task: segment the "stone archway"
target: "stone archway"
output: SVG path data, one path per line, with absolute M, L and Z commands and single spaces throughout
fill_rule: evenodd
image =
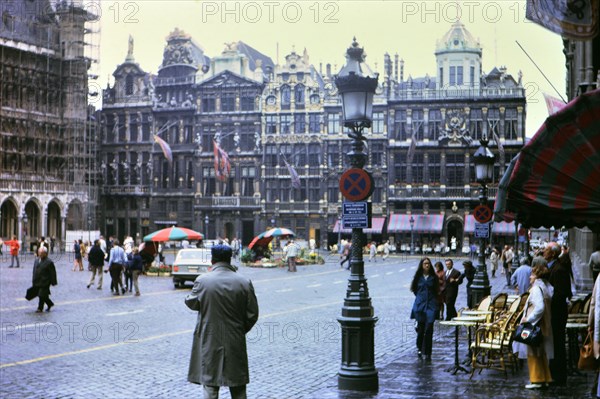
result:
M 446 227 L 446 237 L 447 241 L 446 245 L 452 249 L 452 245 L 453 241 L 456 242 L 456 246 L 454 250 L 459 252 L 462 244 L 464 226 L 462 220 L 458 218 L 453 218 L 448 221 Z M 454 236 L 455 240 L 452 240 Z
M 83 207 L 80 201 L 75 200 L 69 204 L 66 219 L 66 230 L 85 230 Z
M 39 238 L 43 235 L 42 230 L 42 221 L 40 205 L 35 200 L 31 199 L 25 205 L 25 212 L 27 219 L 23 221 L 23 247 L 27 250 L 33 250 L 33 246 L 28 243 L 36 243 Z
M 14 236 L 19 237 L 18 226 L 18 214 L 19 214 L 17 205 L 12 199 L 8 199 L 4 201 L 0 207 L 0 238 L 10 239 Z
M 47 219 L 46 224 L 47 236 L 55 240 L 61 241 L 63 236 L 62 232 L 61 211 L 60 205 L 54 200 L 48 204 L 47 213 Z

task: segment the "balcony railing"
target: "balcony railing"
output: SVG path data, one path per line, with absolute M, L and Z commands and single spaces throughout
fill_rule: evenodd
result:
M 24 192 L 27 193 L 50 193 L 55 194 L 80 191 L 75 188 L 73 184 L 62 182 L 34 181 L 25 181 L 10 179 L 2 179 L 0 182 L 0 191 L 7 194 Z
M 226 209 L 239 208 L 260 208 L 260 198 L 256 197 L 220 196 L 214 196 L 201 198 L 196 199 L 196 206 L 207 208 L 222 208 Z
M 421 99 L 426 100 L 454 99 L 467 98 L 506 98 L 525 97 L 525 88 L 505 88 L 497 87 L 466 88 L 422 89 L 421 88 L 397 90 L 394 94 L 393 100 L 417 100 Z
M 393 188 L 389 189 L 389 200 L 404 200 L 409 201 L 415 199 L 436 199 L 436 198 L 448 200 L 478 200 L 480 195 L 480 186 L 462 187 L 445 187 L 435 186 L 433 187 L 415 187 L 409 188 L 405 187 L 399 188 Z M 488 198 L 495 198 L 498 190 L 496 187 L 488 187 Z
M 150 193 L 150 186 L 103 186 L 103 194 L 146 194 Z

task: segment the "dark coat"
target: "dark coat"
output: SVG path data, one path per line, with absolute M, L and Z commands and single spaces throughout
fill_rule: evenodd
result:
M 55 266 L 52 260 L 46 258 L 43 260 L 37 258 L 34 264 L 33 270 L 33 274 L 32 283 L 34 287 L 44 288 L 48 288 L 52 285 L 53 286 L 57 285 L 57 279 Z
M 131 260 L 128 263 L 128 269 L 131 271 L 143 271 L 143 262 L 142 257 L 138 254 L 133 255 Z
M 456 268 L 452 268 L 450 275 L 446 277 L 446 284 L 444 292 L 445 298 L 447 302 L 449 297 L 454 299 L 458 296 L 458 292 L 459 286 L 462 282 L 460 278 L 461 278 L 461 274 Z M 450 282 L 450 279 L 456 279 L 457 281 Z
M 198 311 L 197 324 L 194 333 L 193 344 L 189 368 L 188 381 L 199 384 L 213 386 L 245 386 L 249 381 L 248 361 L 245 336 L 252 328 L 258 319 L 258 305 L 253 286 L 250 280 L 238 274 L 230 264 L 223 262 L 215 263 L 211 272 L 199 276 L 195 281 L 192 291 L 185 299 L 185 303 L 190 309 Z
M 88 257 L 89 263 L 93 266 L 99 267 L 104 266 L 104 258 L 105 254 L 99 246 L 94 245 L 90 250 Z
M 417 285 L 417 289 L 415 293 L 415 301 L 414 301 L 410 317 L 421 323 L 426 322 L 432 324 L 439 315 L 439 307 L 437 299 L 438 294 L 434 282 L 438 277 L 434 274 L 425 279 L 425 276 L 420 276 Z

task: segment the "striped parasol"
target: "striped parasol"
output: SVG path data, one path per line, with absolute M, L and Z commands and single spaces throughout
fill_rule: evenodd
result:
M 600 231 L 600 89 L 589 92 L 578 97 L 565 106 L 562 110 L 548 117 L 529 143 L 524 146 L 515 162 L 513 171 L 509 166 L 507 173 L 510 173 L 505 191 L 499 190 L 496 206 L 497 219 L 509 221 L 515 216 L 527 227 L 561 227 L 586 226 L 595 231 Z M 500 184 L 506 183 L 506 174 Z
M 264 247 L 268 246 L 274 237 L 283 236 L 295 236 L 295 234 L 292 230 L 284 228 L 273 228 L 269 230 L 260 234 L 253 239 L 248 246 L 251 250 L 253 247 L 258 246 Z
M 163 229 L 150 234 L 144 237 L 144 242 L 161 242 L 170 241 L 193 240 L 202 240 L 203 236 L 202 234 L 187 228 L 173 226 L 173 227 Z

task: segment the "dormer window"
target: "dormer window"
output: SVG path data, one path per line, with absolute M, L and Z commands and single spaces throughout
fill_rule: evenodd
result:
M 125 79 L 125 95 L 132 95 L 133 93 L 133 88 L 134 84 L 133 77 L 132 75 L 127 75 Z

